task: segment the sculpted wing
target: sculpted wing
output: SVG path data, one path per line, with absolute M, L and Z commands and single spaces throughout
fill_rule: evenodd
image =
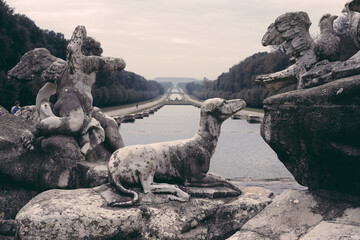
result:
M 307 13 L 303 12 L 289 12 L 280 16 L 269 26 L 267 31 L 262 39 L 262 45 L 265 46 L 274 45 L 278 45 L 282 44 L 285 48 L 287 54 L 293 57 L 297 58 L 301 56 L 304 51 L 311 49 L 313 45 L 313 41 L 309 33 L 309 29 L 311 22 L 309 18 Z
M 12 69 L 8 73 L 9 77 L 10 77 L 22 80 L 31 80 L 37 77 L 41 77 L 47 82 L 57 83 L 58 78 L 59 80 L 66 67 L 67 62 L 50 54 L 48 50 L 44 48 L 37 48 L 24 54 L 21 58 L 19 63 Z

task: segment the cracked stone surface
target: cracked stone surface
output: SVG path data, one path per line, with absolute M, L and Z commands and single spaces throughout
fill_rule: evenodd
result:
M 264 139 L 277 154 L 280 160 L 295 178 L 298 183 L 312 190 L 319 189 L 333 190 L 355 195 L 360 195 L 360 178 L 358 172 L 360 165 L 360 143 L 358 139 L 360 131 L 360 101 L 359 97 L 360 89 L 360 75 L 342 79 L 319 86 L 302 90 L 298 90 L 272 96 L 264 100 L 264 108 L 265 114 L 261 129 L 261 134 Z
M 259 214 L 244 225 L 239 232 L 227 239 L 230 240 L 243 240 L 247 239 L 258 240 L 269 239 L 273 240 L 282 239 L 290 240 L 295 239 L 307 240 L 314 239 L 328 240 L 333 239 L 360 239 L 360 203 L 359 198 L 348 198 L 338 193 L 329 193 L 326 195 L 322 193 L 312 193 L 308 191 L 299 191 L 289 190 L 276 197 L 270 205 Z
M 144 200 L 132 208 L 112 208 L 107 205 L 104 196 L 111 193 L 112 189 L 106 184 L 96 188 L 90 189 L 64 190 L 50 190 L 40 194 L 30 201 L 18 214 L 16 218 L 18 223 L 17 234 L 20 239 L 132 239 L 223 239 L 230 236 L 239 229 L 246 222 L 261 211 L 272 201 L 271 192 L 257 188 L 244 188 L 242 195 L 237 197 L 209 199 L 203 198 L 191 198 L 189 202 L 181 203 L 167 200 L 167 196 L 163 194 L 141 194 L 140 199 Z

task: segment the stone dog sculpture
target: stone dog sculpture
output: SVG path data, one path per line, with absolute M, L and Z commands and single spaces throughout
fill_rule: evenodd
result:
M 171 193 L 177 196 L 169 196 L 169 200 L 188 201 L 189 195 L 174 185 L 166 184 L 169 183 L 178 183 L 187 186 L 225 186 L 235 189 L 241 193 L 239 189 L 223 179 L 207 174 L 210 164 L 210 160 L 215 150 L 220 133 L 221 125 L 228 118 L 240 110 L 245 107 L 246 103 L 240 99 L 226 101 L 219 98 L 205 100 L 201 107 L 200 128 L 193 138 L 182 140 L 144 145 L 139 145 L 129 146 L 116 150 L 112 155 L 108 164 L 109 176 L 109 181 L 116 187 L 119 192 L 134 196 L 132 200 L 123 202 L 113 202 L 108 204 L 111 206 L 122 207 L 131 206 L 139 199 L 137 192 L 127 189 L 122 185 L 137 185 L 141 184 L 144 193 L 152 192 L 161 193 Z M 154 180 L 157 181 L 168 183 L 155 183 Z
M 95 81 L 96 71 L 120 71 L 125 68 L 125 63 L 123 59 L 97 56 L 85 56 L 82 52 L 81 48 L 87 36 L 85 26 L 78 26 L 74 31 L 71 40 L 67 47 L 67 62 L 50 55 L 46 49 L 36 49 L 25 54 L 18 65 L 13 68 L 8 75 L 21 79 L 27 78 L 30 79 L 35 75 L 40 75 L 47 82 L 39 92 L 36 101 L 37 107 L 41 121 L 37 123 L 23 133 L 21 140 L 25 149 L 32 150 L 34 147 L 34 141 L 41 136 L 48 136 L 56 134 L 78 136 L 80 136 L 78 141 L 82 152 L 85 155 L 100 143 L 105 141 L 112 152 L 124 146 L 122 139 L 118 131 L 116 122 L 102 113 L 99 109 L 92 106 L 93 99 L 91 93 L 91 88 Z M 57 100 L 53 108 L 49 100 L 51 95 L 56 94 Z

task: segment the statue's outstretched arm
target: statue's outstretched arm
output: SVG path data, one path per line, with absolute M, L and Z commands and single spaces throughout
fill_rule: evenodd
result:
M 255 81 L 264 85 L 271 90 L 275 90 L 276 91 L 288 85 L 297 83 L 297 79 L 295 66 L 293 65 L 281 71 L 274 73 L 266 74 L 257 76 Z
M 106 57 L 94 56 L 88 56 L 90 57 L 86 57 L 86 59 L 85 63 L 83 67 L 83 71 L 90 74 L 90 73 L 100 71 L 120 71 L 124 69 L 126 65 L 125 61 L 121 58 Z

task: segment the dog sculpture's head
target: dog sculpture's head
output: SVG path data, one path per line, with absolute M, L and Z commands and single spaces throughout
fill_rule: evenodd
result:
M 213 98 L 205 101 L 203 103 L 201 107 L 201 110 L 206 113 L 212 115 L 216 118 L 221 121 L 224 121 L 230 117 L 237 112 L 244 108 L 246 105 L 245 101 L 241 99 L 226 100 L 219 98 Z

